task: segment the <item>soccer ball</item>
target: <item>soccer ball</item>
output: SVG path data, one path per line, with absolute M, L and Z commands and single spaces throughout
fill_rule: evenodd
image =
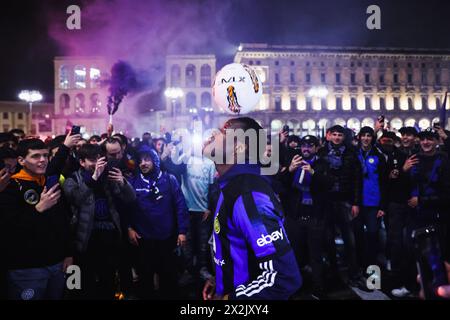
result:
M 216 103 L 220 108 L 230 114 L 236 115 L 245 114 L 252 111 L 258 103 L 262 94 L 262 84 L 254 70 L 250 67 L 244 64 L 236 63 L 232 63 L 223 67 L 216 75 L 213 87 L 213 96 Z

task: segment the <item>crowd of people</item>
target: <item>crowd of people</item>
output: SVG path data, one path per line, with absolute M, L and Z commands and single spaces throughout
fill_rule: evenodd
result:
M 209 299 L 215 297 L 225 298 L 286 299 L 303 290 L 302 279 L 311 278 L 310 296 L 320 300 L 328 298 L 329 284 L 335 278 L 343 279 L 349 286 L 368 291 L 366 268 L 375 264 L 391 274 L 396 284 L 391 293 L 394 297 L 418 296 L 417 273 L 411 234 L 414 229 L 430 225 L 436 226 L 443 258 L 449 261 L 450 191 L 450 133 L 438 126 L 420 131 L 413 127 L 404 127 L 399 130 L 401 137 L 386 129 L 383 120 L 377 120 L 375 128 L 363 127 L 357 133 L 338 125 L 328 128 L 324 137 L 309 135 L 299 137 L 284 129 L 279 133 L 280 153 L 278 174 L 266 177 L 255 174 L 260 165 L 220 167 L 208 158 L 196 156 L 189 142 L 170 141 L 172 136 L 154 137 L 145 132 L 141 139 L 131 139 L 121 134 L 94 136 L 87 140 L 72 132 L 44 141 L 26 135 L 18 129 L 0 135 L 0 296 L 6 299 L 119 299 L 123 298 L 156 299 L 180 299 L 188 297 L 181 288 L 191 288 L 196 298 Z M 75 264 L 81 269 L 81 289 L 68 290 L 66 269 Z M 228 125 L 257 127 L 256 122 L 243 118 Z

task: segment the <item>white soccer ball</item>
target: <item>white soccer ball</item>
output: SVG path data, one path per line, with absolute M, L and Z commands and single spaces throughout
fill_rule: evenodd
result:
M 250 67 L 244 64 L 236 63 L 225 65 L 220 71 L 217 72 L 213 87 L 213 96 L 216 103 L 220 108 L 230 114 L 236 115 L 245 114 L 253 111 L 255 107 L 258 103 L 262 95 L 262 84 L 254 70 Z

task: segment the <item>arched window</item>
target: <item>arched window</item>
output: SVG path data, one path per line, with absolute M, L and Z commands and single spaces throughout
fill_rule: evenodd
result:
M 212 107 L 211 102 L 211 94 L 207 92 L 203 92 L 201 96 L 201 107 L 204 108 L 210 108 Z
M 62 65 L 59 70 L 59 88 L 64 89 L 68 89 L 69 87 L 70 75 L 70 71 L 68 66 Z
M 195 93 L 191 92 L 188 92 L 186 95 L 186 106 L 188 109 L 193 108 L 197 108 L 197 104 L 196 97 Z
M 278 132 L 281 128 L 283 124 L 281 120 L 275 119 L 273 121 L 272 119 L 271 126 L 271 131 L 274 132 Z
M 101 103 L 99 98 L 99 94 L 95 93 L 90 95 L 90 108 L 92 113 L 99 113 L 100 111 Z
M 366 117 L 368 118 L 364 118 L 361 123 L 361 127 L 368 126 L 374 128 L 375 123 L 374 119 L 370 118 Z
M 170 85 L 173 87 L 179 87 L 181 84 L 181 70 L 179 65 L 173 65 L 171 68 L 171 72 Z
M 80 93 L 75 96 L 75 111 L 77 114 L 81 114 L 85 112 L 85 96 L 82 94 Z
M 423 130 L 429 127 L 430 127 L 430 120 L 426 118 L 421 118 L 423 119 L 419 120 L 419 124 L 418 122 L 419 127 Z
M 83 66 L 77 65 L 74 70 L 75 82 L 75 86 L 76 88 L 85 89 L 86 87 L 86 68 Z
M 390 123 L 392 129 L 399 130 L 403 125 L 403 121 L 399 118 L 393 118 Z
M 185 73 L 186 77 L 186 87 L 190 87 L 191 88 L 196 86 L 196 69 L 194 65 L 190 64 L 186 67 Z
M 410 126 L 414 127 L 416 122 L 414 118 L 409 118 L 405 120 L 404 125 L 405 126 Z
M 361 126 L 360 121 L 356 118 L 350 118 L 347 122 L 347 127 L 352 130 L 356 132 L 358 132 L 360 130 Z
M 316 127 L 316 124 L 314 120 L 310 119 L 308 119 L 302 123 L 303 133 L 306 134 L 312 134 L 316 133 L 314 131 Z
M 66 110 L 70 109 L 70 96 L 68 94 L 64 93 L 62 95 L 61 93 L 59 100 L 59 104 L 60 110 L 64 113 L 66 112 L 63 110 Z
M 209 65 L 205 64 L 203 65 L 202 65 L 200 73 L 201 75 L 201 87 L 211 87 L 211 68 Z

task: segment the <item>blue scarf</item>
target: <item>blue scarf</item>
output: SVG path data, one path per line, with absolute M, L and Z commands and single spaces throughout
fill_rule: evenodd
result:
M 296 171 L 294 175 L 293 186 L 294 187 L 300 190 L 302 194 L 302 204 L 305 205 L 313 205 L 313 201 L 312 196 L 310 190 L 310 186 L 312 179 L 312 175 L 308 172 L 304 172 L 302 178 L 302 174 L 303 170 L 300 166 Z M 305 161 L 309 163 L 312 167 L 316 160 L 316 156 L 315 156 L 310 159 L 305 159 Z

